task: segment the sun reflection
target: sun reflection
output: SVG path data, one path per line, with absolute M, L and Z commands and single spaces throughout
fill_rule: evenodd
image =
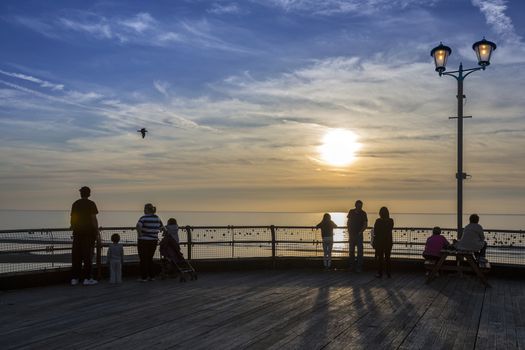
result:
M 344 129 L 332 129 L 331 131 L 327 132 L 323 138 L 322 143 L 318 150 L 321 158 L 325 163 L 335 166 L 341 167 L 349 165 L 355 160 L 357 151 L 361 148 L 361 144 L 358 143 L 358 137 L 354 132 Z

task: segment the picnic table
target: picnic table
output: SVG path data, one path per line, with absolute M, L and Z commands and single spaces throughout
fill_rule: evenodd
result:
M 463 271 L 473 271 L 477 277 L 486 287 L 490 287 L 488 281 L 475 258 L 473 251 L 467 251 L 451 249 L 443 249 L 441 252 L 441 257 L 436 263 L 428 260 L 425 261 L 425 267 L 429 268 L 430 272 L 426 280 L 427 285 L 438 275 L 439 270 L 446 270 L 457 271 L 461 276 Z M 448 256 L 456 257 L 456 263 L 452 265 L 444 264 Z M 482 266 L 483 270 L 487 270 L 490 269 L 490 263 L 486 262 Z M 468 266 L 461 265 L 461 261 L 467 261 Z

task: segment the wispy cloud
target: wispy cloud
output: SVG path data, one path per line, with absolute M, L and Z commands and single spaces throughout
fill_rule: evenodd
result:
M 117 16 L 104 16 L 93 12 L 81 11 L 60 13 L 57 17 L 35 18 L 15 16 L 14 21 L 51 38 L 66 40 L 76 40 L 71 36 L 75 33 L 81 33 L 93 39 L 115 41 L 122 45 L 130 45 L 135 44 L 159 47 L 167 47 L 173 45 L 183 45 L 198 48 L 221 50 L 239 53 L 250 53 L 250 50 L 217 36 L 217 28 L 204 19 L 197 20 L 179 19 L 171 22 L 161 21 L 154 18 L 150 13 L 142 12 L 129 17 Z M 215 10 L 229 12 L 234 11 L 237 5 L 231 5 L 234 7 L 216 7 Z
M 47 81 L 31 76 L 20 73 L 10 72 L 0 70 L 0 74 L 11 77 L 31 82 L 40 85 L 40 87 L 45 88 L 49 88 L 52 90 L 63 90 L 65 85 L 61 84 L 57 84 Z
M 153 83 L 154 86 L 156 90 L 166 97 L 169 97 L 168 88 L 169 90 L 170 85 L 168 82 L 156 80 Z
M 515 43 L 520 42 L 522 38 L 516 34 L 514 26 L 510 17 L 505 13 L 507 9 L 507 1 L 503 0 L 472 0 L 472 5 L 479 7 L 480 10 L 484 15 L 488 24 L 492 27 L 497 34 L 507 41 Z
M 143 32 L 156 26 L 157 25 L 155 19 L 148 13 L 139 13 L 134 17 L 126 19 L 120 21 L 120 24 L 126 27 L 130 28 L 139 33 L 143 33 Z
M 227 14 L 243 14 L 247 13 L 247 11 L 242 9 L 241 8 L 237 3 L 229 3 L 225 4 L 219 3 L 215 3 L 206 11 L 209 13 L 218 15 Z
M 375 0 L 371 1 L 355 0 L 325 0 L 321 1 L 315 0 L 270 0 L 268 1 L 258 1 L 262 4 L 277 6 L 287 11 L 298 11 L 307 12 L 315 14 L 329 15 L 341 13 L 371 14 L 382 11 L 389 10 L 394 8 L 405 9 L 414 6 L 432 6 L 441 0 Z

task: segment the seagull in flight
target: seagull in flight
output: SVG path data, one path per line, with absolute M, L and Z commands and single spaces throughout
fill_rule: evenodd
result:
M 145 137 L 147 132 L 148 132 L 146 128 L 142 128 L 139 130 L 136 131 L 140 133 L 141 133 L 143 140 Z

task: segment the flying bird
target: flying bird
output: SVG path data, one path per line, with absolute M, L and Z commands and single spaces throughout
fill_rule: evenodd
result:
M 147 132 L 146 128 L 142 128 L 142 129 L 136 131 L 140 133 L 141 133 L 143 139 L 145 138 L 146 134 L 148 131 Z

